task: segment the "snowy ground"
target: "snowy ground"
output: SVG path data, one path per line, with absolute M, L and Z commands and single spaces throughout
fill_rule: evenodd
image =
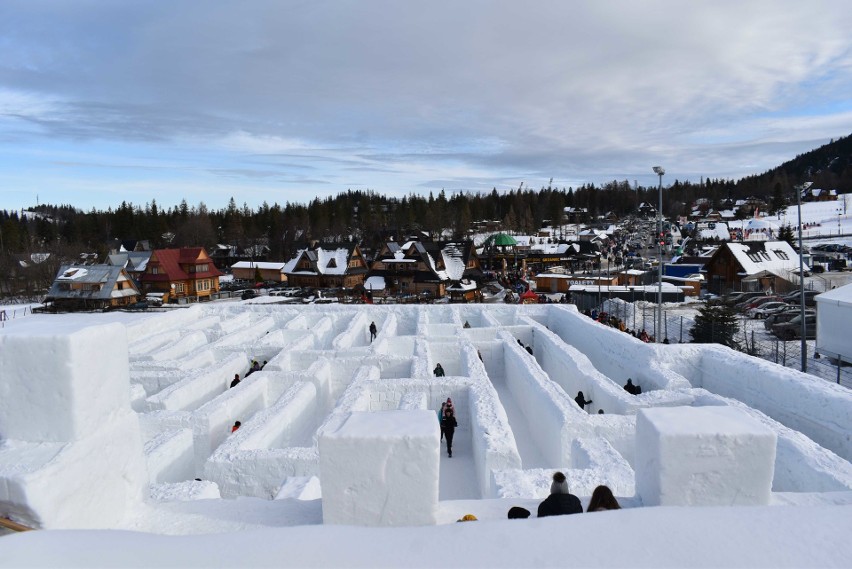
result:
M 125 374 L 134 415 L 139 419 L 147 482 L 142 500 L 128 506 L 118 521 L 103 526 L 96 510 L 73 522 L 51 523 L 62 512 L 46 505 L 41 518 L 46 527 L 123 529 L 142 533 L 49 531 L 2 537 L 0 566 L 228 565 L 329 566 L 564 566 L 568 561 L 583 566 L 843 566 L 852 551 L 847 539 L 852 509 L 852 451 L 848 438 L 852 397 L 846 389 L 718 347 L 652 346 L 593 322 L 565 306 L 281 306 L 227 300 L 167 312 L 29 316 L 6 322 L 0 341 L 48 342 L 102 324 L 120 322 L 127 331 Z M 380 529 L 322 526 L 323 512 L 316 448 L 317 437 L 350 413 L 407 408 L 436 409 L 448 395 L 456 402 L 460 421 L 452 460 L 441 449 L 437 527 Z M 636 416 L 642 409 L 681 407 L 734 407 L 779 437 L 770 505 L 745 508 L 673 508 L 644 506 L 634 486 Z M 548 492 L 550 474 L 561 468 L 585 507 L 596 484 L 607 483 L 626 510 L 552 520 L 505 521 L 507 509 L 517 504 L 533 511 Z M 7 436 L 15 427 L 0 420 L 0 477 L 15 481 L 20 474 L 10 457 L 26 462 L 46 443 Z M 50 378 L 41 378 L 32 353 L 10 353 L 4 344 L 0 356 L 12 384 L 25 376 L 33 389 L 50 389 Z M 120 359 L 94 357 L 97 367 L 82 371 L 57 369 L 78 381 L 90 376 L 121 377 Z M 58 473 L 50 485 L 59 494 L 82 493 L 81 480 Z M 226 388 L 234 373 L 244 374 L 252 358 L 269 363 L 234 389 Z M 629 376 L 645 388 L 636 398 L 620 387 Z M 579 389 L 594 402 L 582 412 L 572 400 Z M 87 445 L 85 429 L 78 444 L 104 456 L 104 445 Z M 379 326 L 379 337 L 371 343 L 366 329 L 371 320 Z M 456 525 L 455 521 L 469 512 L 481 523 Z M 33 513 L 19 508 L 18 521 L 34 523 Z M 431 374 L 438 360 L 448 372 L 443 379 Z M 242 420 L 242 429 L 230 434 L 233 420 Z M 779 535 L 797 535 L 801 541 L 778 539 Z M 109 413 L 101 424 L 107 437 Z

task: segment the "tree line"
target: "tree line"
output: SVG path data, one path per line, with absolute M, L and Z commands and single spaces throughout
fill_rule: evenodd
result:
M 49 253 L 51 261 L 43 265 L 44 281 L 51 283 L 60 263 L 77 261 L 82 253 L 90 253 L 102 261 L 116 240 L 147 240 L 152 248 L 202 246 L 209 248 L 218 243 L 234 246 L 240 252 L 260 243 L 267 247 L 269 259 L 289 260 L 298 248 L 315 241 L 327 243 L 357 241 L 368 251 L 391 239 L 403 240 L 413 235 L 428 235 L 435 239 L 462 238 L 485 225 L 504 231 L 528 234 L 545 225 L 558 226 L 567 223 L 592 223 L 608 213 L 618 218 L 635 213 L 643 201 L 657 208 L 658 187 L 633 185 L 626 180 L 564 188 L 553 187 L 553 180 L 536 190 L 522 183 L 518 188 L 480 193 L 459 191 L 389 197 L 369 190 L 349 190 L 332 197 L 316 198 L 308 203 L 265 203 L 253 209 L 231 198 L 225 209 L 211 209 L 205 204 L 190 205 L 184 200 L 176 206 L 163 207 L 154 200 L 143 205 L 123 202 L 114 209 L 84 211 L 71 205 L 39 205 L 24 212 L 0 210 L 0 294 L 10 291 L 8 279 L 15 273 L 22 257 Z M 770 211 L 780 209 L 795 196 L 795 188 L 807 179 L 817 187 L 836 189 L 841 193 L 852 191 L 852 135 L 799 156 L 770 171 L 736 181 L 725 179 L 703 179 L 697 182 L 675 180 L 663 189 L 663 211 L 666 216 L 687 215 L 698 198 L 706 199 L 705 208 L 721 209 L 724 200 L 758 197 L 770 204 Z

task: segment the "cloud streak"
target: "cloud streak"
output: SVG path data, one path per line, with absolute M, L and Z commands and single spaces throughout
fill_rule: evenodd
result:
M 815 146 L 852 132 L 852 36 L 852 13 L 842 1 L 747 1 L 743 2 L 605 1 L 592 3 L 487 1 L 406 3 L 388 0 L 288 2 L 192 2 L 120 4 L 93 0 L 73 3 L 5 2 L 0 7 L 0 154 L 5 178 L 38 180 L 45 163 L 53 163 L 49 184 L 53 201 L 105 206 L 96 187 L 89 200 L 78 168 L 56 169 L 66 153 L 84 154 L 80 162 L 132 164 L 150 160 L 175 165 L 174 175 L 140 169 L 116 173 L 116 185 L 139 184 L 160 202 L 180 201 L 173 188 L 207 186 L 211 205 L 225 204 L 231 191 L 245 192 L 246 200 L 279 188 L 283 201 L 306 201 L 318 193 L 345 191 L 357 170 L 362 186 L 397 195 L 439 188 L 444 182 L 473 190 L 525 181 L 535 188 L 552 177 L 561 185 L 628 179 L 653 184 L 652 164 L 665 164 L 669 178 L 738 177 L 760 172 Z

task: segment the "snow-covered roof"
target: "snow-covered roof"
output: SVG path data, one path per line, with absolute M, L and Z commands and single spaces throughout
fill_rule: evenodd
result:
M 467 281 L 459 281 L 459 282 L 447 287 L 447 291 L 467 291 L 476 290 L 477 286 L 475 282 Z
M 305 274 L 340 275 L 345 274 L 347 269 L 349 255 L 349 251 L 345 248 L 340 248 L 328 250 L 320 248 L 310 250 L 306 249 L 300 249 L 294 257 L 285 263 L 281 270 L 282 273 Z M 312 269 L 296 271 L 295 267 L 303 256 L 307 256 L 311 263 Z M 316 270 L 312 270 L 315 266 Z
M 754 218 L 748 221 L 744 229 L 750 230 L 763 229 L 768 229 L 777 230 L 778 226 L 775 224 L 764 219 Z
M 742 267 L 741 274 L 752 275 L 763 271 L 767 271 L 777 275 L 786 277 L 789 271 L 798 270 L 799 264 L 799 256 L 786 241 L 767 241 L 747 244 L 741 243 L 727 243 L 726 245 Z

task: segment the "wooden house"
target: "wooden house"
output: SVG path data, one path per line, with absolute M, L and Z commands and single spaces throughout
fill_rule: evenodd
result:
M 230 266 L 231 272 L 234 278 L 244 280 L 266 282 L 284 283 L 288 282 L 285 270 L 286 262 L 250 261 L 239 261 Z
M 479 298 L 479 284 L 483 277 L 473 243 L 470 239 L 465 241 L 429 242 L 412 241 L 401 245 L 395 242 L 386 242 L 377 255 L 369 271 L 370 282 L 380 282 L 379 288 L 387 295 L 418 295 L 426 293 L 438 299 L 446 295 L 450 286 L 454 301 L 473 301 Z
M 197 300 L 208 299 L 219 292 L 219 278 L 222 274 L 213 263 L 204 248 L 159 249 L 154 251 L 147 263 L 145 271 L 140 277 L 143 293 L 155 292 L 164 293 L 163 302 L 174 302 L 189 299 Z
M 45 299 L 45 303 L 50 303 L 57 309 L 74 310 L 115 308 L 131 304 L 139 300 L 140 292 L 124 267 L 103 264 L 83 266 L 62 265 Z
M 363 284 L 367 273 L 367 263 L 358 245 L 353 243 L 336 246 L 316 247 L 299 250 L 295 256 L 285 264 L 283 271 L 290 286 L 297 287 L 326 288 L 354 288 Z
M 761 290 L 779 292 L 790 290 L 798 283 L 799 256 L 787 241 L 752 241 L 744 243 L 727 242 L 721 245 L 715 252 L 702 270 L 709 290 L 716 293 L 724 293 L 734 290 Z

